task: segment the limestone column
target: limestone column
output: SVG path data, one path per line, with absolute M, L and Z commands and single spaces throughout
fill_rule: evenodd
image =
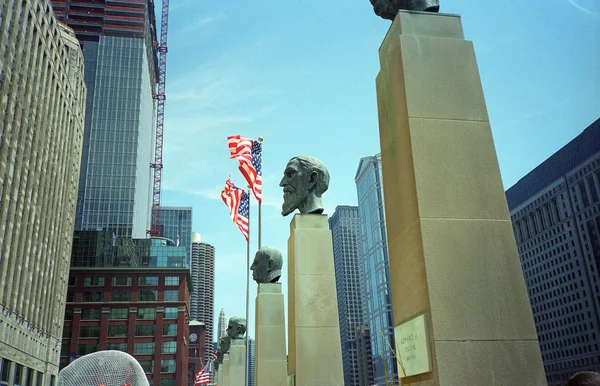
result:
M 287 382 L 287 361 L 285 327 L 284 302 L 284 297 L 281 291 L 281 284 L 269 283 L 260 283 L 258 286 L 256 302 L 255 349 L 255 385 L 259 386 L 263 385 L 286 386 Z
M 290 225 L 291 232 L 288 245 L 288 372 L 294 375 L 296 386 L 317 385 L 325 386 L 336 385 L 344 385 L 334 266 L 332 238 L 328 225 L 328 217 L 324 215 L 309 214 L 303 215 L 295 214 Z
M 230 363 L 229 354 L 224 354 L 223 358 L 222 367 L 222 373 L 223 371 L 222 378 L 222 382 L 223 386 L 229 386 L 231 385 L 230 380 Z
M 223 364 L 221 364 L 221 366 L 218 372 L 217 373 L 217 385 L 221 385 L 224 384 L 223 378 L 223 374 L 224 370 Z
M 245 339 L 232 339 L 229 351 L 229 386 L 241 386 L 245 385 L 246 373 L 246 340 Z
M 383 176 L 394 321 L 396 327 L 420 315 L 426 314 L 426 329 L 428 344 L 414 343 L 410 334 L 396 338 L 397 353 L 412 352 L 403 359 L 425 358 L 423 349 L 430 349 L 431 371 L 405 378 L 404 382 L 413 385 L 539 385 L 546 384 L 538 342 L 508 210 L 472 42 L 464 40 L 460 16 L 402 11 L 396 17 L 380 49 L 381 70 L 377 78 L 377 89 Z

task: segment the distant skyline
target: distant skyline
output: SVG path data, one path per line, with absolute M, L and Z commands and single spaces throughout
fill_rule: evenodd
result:
M 245 315 L 246 244 L 242 235 L 230 219 L 219 194 L 229 174 L 238 186 L 246 186 L 235 161 L 229 159 L 226 136 L 236 134 L 256 138 L 263 135 L 263 245 L 276 246 L 286 255 L 291 217 L 281 217 L 282 192 L 278 184 L 287 161 L 294 155 L 313 155 L 322 160 L 331 172 L 331 187 L 324 196 L 325 212 L 331 215 L 336 205 L 357 205 L 354 177 L 360 158 L 378 153 L 379 147 L 375 78 L 379 70 L 378 49 L 391 23 L 374 15 L 369 1 L 333 1 L 311 0 L 277 2 L 256 0 L 251 3 L 236 0 L 226 3 L 183 0 L 171 3 L 169 26 L 169 45 L 162 205 L 194 207 L 193 227 L 205 241 L 216 247 L 215 309 L 225 308 L 230 316 Z M 505 188 L 509 187 L 600 117 L 600 44 L 600 2 L 592 0 L 529 1 L 520 3 L 447 0 L 441 2 L 441 12 L 461 15 L 466 39 L 473 40 Z M 254 199 L 251 204 L 251 252 L 256 250 L 257 208 Z M 254 302 L 257 285 L 251 282 L 249 334 L 254 337 Z M 287 293 L 287 280 L 282 280 L 283 292 Z M 285 264 L 282 278 L 288 274 Z

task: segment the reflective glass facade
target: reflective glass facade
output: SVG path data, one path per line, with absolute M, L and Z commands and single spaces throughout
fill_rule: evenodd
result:
M 364 272 L 364 279 L 366 310 L 370 332 L 374 385 L 386 385 L 388 381 L 393 382 L 397 380 L 397 366 L 392 350 L 395 350 L 393 315 L 392 307 L 386 230 L 380 154 L 374 156 L 362 158 L 359 165 L 355 178 L 357 189 L 360 224 L 361 228 L 360 238 L 362 268 Z
M 145 39 L 113 36 L 100 36 L 98 41 L 82 41 L 85 64 L 84 82 L 88 85 L 87 94 L 84 140 L 75 226 L 75 230 L 89 230 L 110 229 L 119 237 L 130 237 L 143 238 L 150 225 L 151 189 L 151 170 L 149 166 L 152 161 L 154 134 L 153 119 L 152 76 Z
M 357 206 L 338 206 L 329 220 L 329 226 L 332 233 L 334 261 L 340 332 L 345 385 L 352 386 L 362 386 L 360 380 L 363 374 L 368 374 L 370 369 L 359 366 L 364 362 L 359 360 L 359 350 L 358 346 L 360 337 L 357 333 L 359 327 L 367 322 L 364 312 L 364 288 L 362 284 L 362 269 L 360 263 L 360 224 Z
M 161 207 L 160 218 L 161 229 L 160 230 L 160 235 L 174 241 L 186 249 L 186 266 L 191 268 L 191 251 L 192 245 L 191 241 L 192 225 L 192 207 Z

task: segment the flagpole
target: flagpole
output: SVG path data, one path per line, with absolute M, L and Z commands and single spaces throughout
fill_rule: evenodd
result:
M 247 252 L 247 264 L 246 277 L 247 281 L 246 290 L 246 345 L 245 378 L 245 386 L 248 386 L 248 379 L 249 373 L 248 369 L 249 353 L 249 298 L 249 283 L 250 261 L 250 205 L 251 193 L 248 189 L 248 229 Z M 247 187 L 250 188 L 250 186 Z
M 262 200 L 258 202 L 258 248 L 259 250 L 262 246 L 262 242 L 261 244 L 262 238 Z M 259 136 L 257 140 L 261 143 L 261 147 L 262 147 L 262 143 L 264 139 L 264 138 Z M 262 154 L 263 154 L 261 149 L 261 165 L 262 163 Z M 261 167 L 262 169 L 262 164 Z

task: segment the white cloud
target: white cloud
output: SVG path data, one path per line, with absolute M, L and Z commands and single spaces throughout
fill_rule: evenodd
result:
M 600 17 L 600 14 L 586 8 L 577 3 L 575 0 L 567 0 L 569 3 L 578 9 L 588 14 L 592 15 L 596 17 Z

